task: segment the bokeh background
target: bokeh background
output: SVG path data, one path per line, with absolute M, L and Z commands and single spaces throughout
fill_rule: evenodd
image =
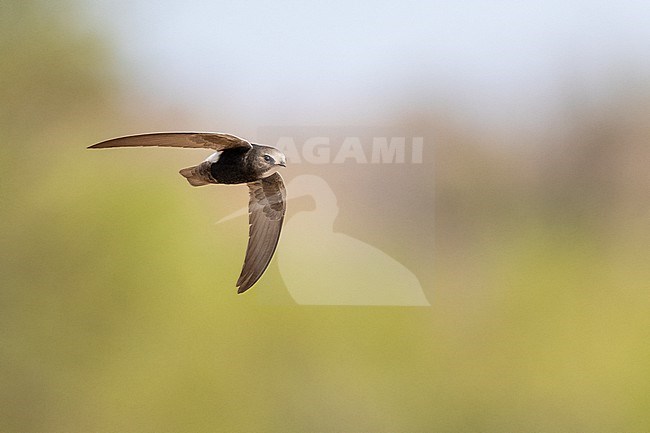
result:
M 300 2 L 85 1 L 1 0 L 0 11 L 0 432 L 31 432 L 646 432 L 650 431 L 650 28 L 650 4 L 638 1 Z M 217 226 L 215 220 L 241 207 L 246 187 L 190 188 L 175 171 L 206 156 L 192 151 L 138 149 L 92 152 L 84 148 L 99 140 L 125 134 L 161 130 L 226 131 L 255 140 L 260 127 L 272 125 L 388 126 L 426 136 L 425 161 L 421 166 L 388 167 L 392 183 L 379 170 L 352 164 L 336 168 L 329 178 L 341 209 L 335 228 L 384 250 L 417 274 L 432 307 L 310 307 L 262 301 L 265 294 L 285 291 L 275 262 L 252 292 L 236 297 L 233 287 L 245 245 L 245 223 Z M 317 169 L 303 164 L 285 178 Z M 313 274 L 337 272 L 325 264 Z

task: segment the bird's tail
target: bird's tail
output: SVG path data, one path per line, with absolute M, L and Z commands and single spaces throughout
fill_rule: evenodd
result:
M 193 186 L 202 186 L 211 183 L 206 179 L 206 175 L 202 169 L 201 165 L 197 165 L 199 166 L 195 166 L 182 169 L 179 172 L 182 176 L 186 178 L 189 183 Z

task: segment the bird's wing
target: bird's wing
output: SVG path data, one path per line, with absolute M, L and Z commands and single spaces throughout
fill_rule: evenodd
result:
M 276 172 L 272 175 L 257 181 L 248 183 L 250 196 L 249 205 L 249 239 L 242 271 L 237 283 L 238 293 L 242 293 L 250 288 L 261 276 L 270 262 L 278 243 L 286 208 L 286 193 L 284 183 L 280 174 Z
M 213 149 L 217 151 L 233 148 L 252 148 L 251 144 L 247 141 L 243 139 L 230 134 L 216 133 L 178 132 L 166 132 L 162 133 L 152 133 L 133 135 L 110 139 L 93 145 L 88 148 L 134 147 L 143 146 L 177 147 L 186 148 L 200 148 Z

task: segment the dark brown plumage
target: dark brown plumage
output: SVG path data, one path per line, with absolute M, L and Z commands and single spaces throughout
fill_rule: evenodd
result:
M 243 266 L 237 283 L 238 293 L 243 293 L 256 283 L 268 267 L 278 243 L 286 208 L 286 195 L 284 183 L 280 174 L 276 172 L 278 166 L 286 166 L 286 159 L 283 153 L 272 147 L 254 144 L 233 135 L 218 133 L 169 132 L 134 135 L 107 140 L 88 147 L 93 149 L 102 148 L 151 146 L 212 149 L 217 151 L 200 164 L 180 170 L 180 174 L 185 177 L 192 186 L 198 186 L 210 184 L 236 184 L 247 183 L 249 190 L 249 239 Z

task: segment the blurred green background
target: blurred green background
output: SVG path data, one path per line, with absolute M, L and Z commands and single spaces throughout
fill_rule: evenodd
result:
M 613 56 L 600 80 L 586 84 L 580 56 L 559 59 L 558 94 L 547 95 L 553 109 L 511 108 L 519 116 L 494 116 L 499 104 L 475 112 L 458 102 L 486 96 L 427 86 L 427 68 L 380 79 L 366 98 L 339 94 L 343 119 L 311 112 L 296 120 L 291 107 L 307 86 L 303 83 L 283 99 L 282 69 L 276 64 L 260 87 L 282 89 L 271 99 L 236 104 L 236 91 L 219 85 L 230 79 L 198 61 L 169 67 L 209 77 L 216 87 L 201 100 L 201 84 L 183 83 L 196 91 L 196 103 L 165 92 L 147 80 L 136 49 L 147 36 L 132 29 L 157 3 L 138 2 L 139 15 L 131 16 L 126 4 L 1 0 L 0 11 L 0 432 L 650 432 L 650 81 L 633 56 Z M 256 127 L 271 124 L 325 124 L 338 121 L 348 126 L 386 123 L 436 139 L 428 144 L 425 164 L 413 171 L 411 196 L 380 182 L 367 196 L 339 190 L 340 201 L 356 198 L 346 209 L 373 213 L 385 192 L 400 204 L 362 222 L 347 219 L 343 203 L 338 228 L 387 250 L 417 273 L 432 305 L 428 308 L 368 307 L 314 307 L 260 302 L 268 292 L 286 292 L 274 262 L 253 291 L 237 297 L 233 284 L 240 269 L 246 233 L 234 224 L 225 229 L 213 222 L 242 205 L 245 188 L 190 188 L 175 172 L 204 158 L 200 152 L 144 149 L 107 152 L 85 151 L 87 145 L 118 135 L 157 130 L 219 130 L 255 139 Z M 238 77 L 237 58 L 226 48 L 237 35 L 222 35 L 219 24 L 230 18 L 214 15 L 213 39 L 195 43 L 224 51 L 223 68 Z M 406 47 L 390 45 L 385 63 L 404 62 L 404 49 L 414 56 L 438 34 L 432 27 Z M 171 41 L 176 31 L 186 36 L 196 29 L 175 27 L 173 15 L 156 26 Z M 483 7 L 487 19 L 498 23 L 503 12 L 491 2 L 468 2 L 467 7 Z M 363 167 L 337 168 L 338 184 L 359 180 Z M 336 112 L 336 104 L 309 96 L 297 110 L 313 104 L 323 112 Z M 618 39 L 610 47 L 648 47 L 649 39 Z M 341 88 L 369 85 L 363 74 L 352 74 Z M 241 30 L 264 44 L 265 33 L 242 23 Z M 276 3 L 281 17 L 308 6 Z M 178 79 L 160 67 L 151 77 L 156 82 Z M 267 8 L 246 10 L 255 24 L 263 21 Z M 636 3 L 623 3 L 633 29 Z M 340 38 L 354 30 L 343 25 L 330 28 Z M 363 59 L 363 53 L 341 53 L 347 63 Z M 366 36 L 390 34 L 391 27 L 380 25 Z M 523 103 L 545 92 L 517 95 Z M 296 29 L 309 39 L 310 25 Z M 468 30 L 470 40 L 486 37 Z M 403 7 L 381 3 L 384 11 Z M 190 4 L 186 16 L 199 18 Z M 578 35 L 585 30 L 584 22 L 576 23 Z M 478 46 L 467 58 L 482 56 Z M 335 52 L 325 62 L 338 62 Z

